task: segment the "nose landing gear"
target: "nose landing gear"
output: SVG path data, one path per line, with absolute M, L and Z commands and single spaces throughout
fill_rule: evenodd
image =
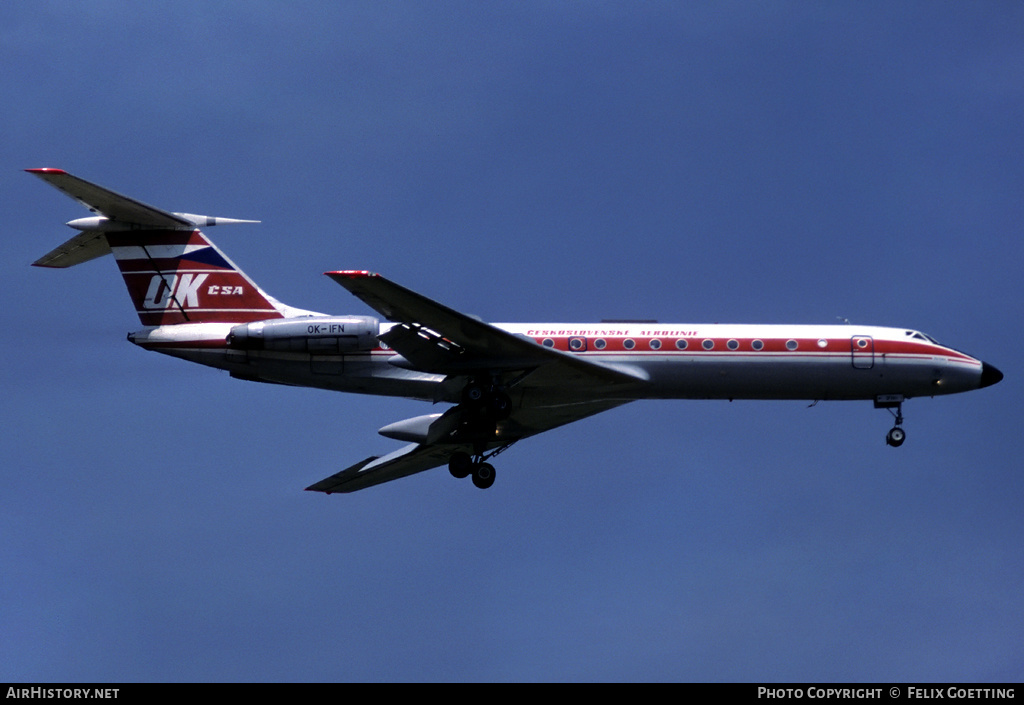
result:
M 902 427 L 903 418 L 902 411 L 902 404 L 905 399 L 904 395 L 883 395 L 876 398 L 874 404 L 876 408 L 885 408 L 893 415 L 895 423 L 893 428 L 889 430 L 886 436 L 886 444 L 892 447 L 898 447 L 902 445 L 906 438 L 906 433 Z
M 900 426 L 895 426 L 887 433 L 886 442 L 889 446 L 898 447 L 902 445 L 906 437 L 905 431 Z

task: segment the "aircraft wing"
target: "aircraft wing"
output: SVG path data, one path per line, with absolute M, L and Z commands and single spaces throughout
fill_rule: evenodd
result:
M 447 463 L 451 455 L 457 451 L 472 452 L 472 447 L 464 444 L 413 443 L 384 456 L 372 456 L 310 486 L 305 490 L 332 493 L 349 493 L 438 467 Z M 517 440 L 590 416 L 626 403 L 629 399 L 621 399 L 531 407 L 518 410 L 504 422 L 517 436 Z M 506 442 L 492 446 L 510 444 Z
M 461 313 L 399 285 L 375 273 L 364 271 L 339 271 L 325 273 L 386 318 L 399 324 L 379 338 L 406 359 L 412 369 L 439 374 L 471 374 L 475 372 L 545 369 L 556 374 L 563 385 L 615 385 L 645 381 L 645 377 L 631 370 L 603 365 L 539 345 L 531 339 L 513 334 L 475 318 Z
M 413 369 L 437 374 L 470 376 L 477 373 L 498 373 L 516 376 L 517 387 L 523 390 L 522 401 L 497 426 L 497 437 L 486 445 L 489 450 L 504 448 L 521 439 L 586 417 L 631 401 L 628 387 L 647 381 L 642 372 L 601 364 L 537 344 L 533 339 L 514 334 L 450 308 L 368 271 L 338 271 L 325 273 L 386 318 L 397 324 L 379 338 L 403 358 L 396 363 Z M 441 439 L 414 443 L 382 457 L 373 456 L 307 488 L 316 492 L 351 492 L 446 464 L 455 451 L 474 452 L 472 445 Z
M 458 445 L 446 445 L 411 444 L 384 456 L 372 456 L 344 470 L 307 487 L 306 490 L 324 492 L 328 494 L 339 492 L 347 493 L 407 476 L 443 465 L 454 451 L 468 449 Z

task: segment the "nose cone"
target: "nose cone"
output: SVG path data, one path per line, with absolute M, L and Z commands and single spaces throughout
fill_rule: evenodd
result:
M 1004 376 L 1002 372 L 993 366 L 983 362 L 982 365 L 982 370 L 979 388 L 987 387 L 995 384 L 1001 381 Z

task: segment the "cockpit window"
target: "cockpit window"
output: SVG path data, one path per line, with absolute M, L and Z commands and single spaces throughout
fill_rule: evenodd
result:
M 914 339 L 921 340 L 937 345 L 942 345 L 937 340 L 932 337 L 922 333 L 918 331 L 908 330 L 905 332 L 906 336 L 910 337 Z

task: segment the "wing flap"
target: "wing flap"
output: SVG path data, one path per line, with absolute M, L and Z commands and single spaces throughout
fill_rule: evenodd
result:
M 331 278 L 389 320 L 399 323 L 425 327 L 479 355 L 502 356 L 511 351 L 532 351 L 538 346 L 531 341 L 524 340 L 473 317 L 461 313 L 395 283 L 378 274 L 364 271 L 341 271 L 325 273 Z

